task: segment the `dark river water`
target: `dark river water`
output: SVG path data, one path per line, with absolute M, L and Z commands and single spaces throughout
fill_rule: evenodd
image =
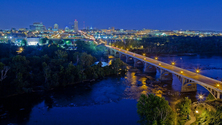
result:
M 42 95 L 37 95 L 33 94 L 17 96 L 0 101 L 0 125 L 14 125 L 12 124 L 31 125 L 48 125 L 52 124 L 65 125 L 121 125 L 125 124 L 128 125 L 135 125 L 139 119 L 136 106 L 138 100 L 141 94 L 154 93 L 159 96 L 162 96 L 166 98 L 172 107 L 179 99 L 187 96 L 191 98 L 193 102 L 197 100 L 197 95 L 200 94 L 208 95 L 207 90 L 200 86 L 197 87 L 198 92 L 186 93 L 180 93 L 181 88 L 181 84 L 177 78 L 173 75 L 173 81 L 169 83 L 161 83 L 154 88 L 147 85 L 145 76 L 139 76 L 135 75 L 135 72 L 128 72 L 124 77 L 111 77 L 89 84 L 79 85 L 48 92 Z M 215 79 L 221 80 L 222 76 L 222 56 L 209 56 L 205 55 L 203 56 L 197 55 L 199 56 L 188 56 L 166 57 L 159 57 L 159 60 L 167 62 L 175 61 L 177 66 L 193 71 L 197 68 L 201 68 L 201 74 L 211 77 Z M 158 79 L 159 73 L 152 75 L 152 77 Z M 171 93 L 178 93 L 176 94 L 168 94 Z

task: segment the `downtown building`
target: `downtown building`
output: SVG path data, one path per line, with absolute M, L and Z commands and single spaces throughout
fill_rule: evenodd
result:
M 33 25 L 30 25 L 30 30 L 35 31 L 42 31 L 46 30 L 45 26 L 41 23 L 33 23 Z

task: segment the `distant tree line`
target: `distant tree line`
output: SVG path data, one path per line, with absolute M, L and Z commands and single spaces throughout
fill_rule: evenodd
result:
M 141 40 L 127 40 L 124 42 L 118 42 L 111 44 L 114 46 L 118 46 L 119 48 L 128 49 L 132 51 L 141 50 L 142 50 L 142 52 L 150 54 L 169 54 L 188 53 L 222 53 L 222 48 L 221 50 L 222 44 L 222 38 L 221 36 L 203 37 L 197 37 L 199 36 L 194 37 L 174 36 L 168 36 L 164 37 L 150 37 L 144 38 Z

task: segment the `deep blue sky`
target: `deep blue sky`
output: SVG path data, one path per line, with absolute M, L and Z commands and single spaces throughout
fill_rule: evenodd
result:
M 59 28 L 63 28 L 70 25 L 76 18 L 79 22 L 79 28 L 82 29 L 84 20 L 86 26 L 91 26 L 99 28 L 106 28 L 111 27 L 129 29 L 139 29 L 146 28 L 151 29 L 172 30 L 176 30 L 181 29 L 185 30 L 189 29 L 194 30 L 222 30 L 222 0 L 0 0 L 0 29 L 8 29 L 13 27 L 18 28 L 28 28 L 31 23 L 36 22 L 42 22 L 46 27 L 55 25 L 54 24 L 59 23 Z

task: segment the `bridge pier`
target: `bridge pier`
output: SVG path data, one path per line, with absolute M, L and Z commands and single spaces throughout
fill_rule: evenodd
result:
M 217 91 L 217 99 L 220 99 L 220 92 Z
M 172 73 L 165 71 L 162 69 L 160 69 L 160 80 L 163 81 L 172 81 L 173 80 Z
M 137 64 L 136 66 L 137 60 L 135 57 L 134 59 L 134 68 L 136 68 Z
M 144 66 L 143 71 L 146 73 L 156 73 L 156 67 L 149 64 L 145 62 L 144 61 Z
M 181 91 L 182 92 L 196 92 L 197 90 L 197 84 L 191 80 L 185 78 L 181 76 L 179 76 L 177 75 L 178 78 L 182 84 Z
M 119 52 L 119 58 L 121 59 L 122 54 L 123 53 Z
M 126 63 L 133 63 L 133 59 L 134 60 L 131 56 L 126 56 Z

